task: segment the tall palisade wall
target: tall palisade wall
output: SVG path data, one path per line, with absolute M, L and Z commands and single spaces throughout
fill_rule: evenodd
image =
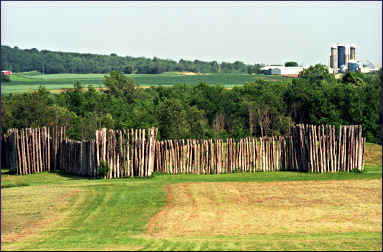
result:
M 109 168 L 104 178 L 117 178 L 131 176 L 151 176 L 154 169 L 154 149 L 158 131 L 156 128 L 144 129 L 118 130 L 103 129 L 96 131 L 96 135 L 95 140 L 83 141 L 77 141 L 68 139 L 65 135 L 65 128 L 44 128 L 9 129 L 7 135 L 2 137 L 3 151 L 2 166 L 9 169 L 20 175 L 24 175 L 39 172 L 61 170 L 69 174 L 91 177 L 96 177 L 100 176 L 100 169 L 102 162 Z
M 153 172 L 172 174 L 186 173 L 209 174 L 240 172 L 276 171 L 329 172 L 364 170 L 364 152 L 365 140 L 362 136 L 362 129 L 361 125 L 341 126 L 336 136 L 334 126 L 326 125 L 297 125 L 292 127 L 290 136 L 234 139 L 190 139 L 157 141 L 157 128 L 143 129 L 117 130 L 103 129 L 96 131 L 95 140 L 87 141 L 76 141 L 68 139 L 65 135 L 65 128 L 10 129 L 2 139 L 2 166 L 20 175 L 46 171 L 62 170 L 69 174 L 91 177 L 117 178 L 126 177 L 144 177 L 151 176 Z M 108 167 L 107 173 L 101 173 L 101 166 Z

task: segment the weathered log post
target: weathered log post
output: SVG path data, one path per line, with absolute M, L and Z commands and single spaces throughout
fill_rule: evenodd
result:
M 362 129 L 361 125 L 359 125 L 358 138 L 359 145 L 358 152 L 358 167 L 359 171 L 362 171 L 364 168 L 364 166 L 362 165 L 364 157 L 363 156 L 363 149 L 364 147 L 362 135 Z

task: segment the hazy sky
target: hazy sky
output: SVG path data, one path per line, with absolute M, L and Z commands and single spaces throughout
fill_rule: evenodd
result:
M 382 2 L 223 2 L 10 2 L 1 1 L 1 45 L 16 46 L 23 49 L 30 48 L 74 52 L 106 54 L 115 53 L 121 56 L 154 57 L 174 59 L 230 61 L 239 60 L 249 64 L 257 63 L 274 64 L 293 60 L 305 65 L 318 63 L 327 64 L 331 46 L 337 42 L 356 44 L 356 55 L 358 59 L 381 63 L 382 49 Z

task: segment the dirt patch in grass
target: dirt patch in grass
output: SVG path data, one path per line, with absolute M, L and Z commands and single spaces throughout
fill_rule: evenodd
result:
M 64 88 L 62 89 L 54 89 L 48 91 L 51 93 L 62 93 L 70 90 L 74 88 Z M 109 89 L 105 87 L 104 88 L 96 87 L 95 87 L 96 90 L 101 91 L 105 91 Z M 139 87 L 145 89 L 147 88 L 149 88 L 152 86 L 142 85 Z M 84 92 L 88 91 L 88 88 L 84 87 L 83 89 L 83 93 Z
M 94 249 L 96 248 L 65 248 L 65 251 L 137 251 L 141 249 L 143 247 L 122 246 L 124 247 L 114 247 L 100 248 Z M 39 251 L 44 251 L 44 250 L 48 251 L 53 250 L 50 248 L 38 248 Z
M 39 186 L 37 187 L 22 187 L 2 189 L 2 205 L 1 212 L 2 216 L 1 221 L 1 239 L 2 243 L 9 243 L 18 241 L 38 232 L 48 225 L 56 222 L 60 216 L 60 210 L 66 208 L 70 198 L 80 191 L 72 188 L 68 188 L 51 186 Z
M 177 72 L 177 74 L 182 75 L 194 75 L 192 76 L 199 75 L 197 76 L 204 75 L 208 75 L 204 73 L 201 73 L 197 72 L 198 73 L 192 72 Z
M 354 180 L 352 181 L 303 181 L 259 183 L 254 182 L 248 183 L 183 183 L 171 185 L 170 193 L 171 203 L 167 205 L 165 209 L 152 220 L 149 234 L 158 237 L 184 237 L 219 236 L 269 234 L 291 234 L 298 233 L 302 234 L 340 232 L 382 232 L 382 180 Z
M 163 218 L 163 216 L 166 216 L 171 208 L 173 208 L 173 200 L 174 202 L 173 196 L 173 192 L 172 194 L 170 185 L 166 185 L 165 187 L 167 194 L 167 200 L 168 202 L 164 209 L 155 215 L 151 220 L 148 225 L 147 230 L 148 228 L 148 233 L 151 234 L 153 233 L 157 222 Z
M 72 88 L 63 88 L 61 89 L 54 89 L 48 91 L 51 93 L 60 93 L 74 89 Z M 104 91 L 108 89 L 109 88 L 105 88 L 95 87 L 96 90 L 100 91 Z M 85 87 L 81 90 L 84 92 L 88 91 L 88 89 L 89 88 Z

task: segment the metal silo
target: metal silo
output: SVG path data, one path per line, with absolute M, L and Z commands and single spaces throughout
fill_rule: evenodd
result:
M 336 46 L 332 46 L 331 48 L 330 63 L 330 67 L 333 68 L 338 68 L 338 63 L 337 48 Z
M 351 45 L 350 48 L 350 60 L 354 60 L 352 61 L 356 60 L 356 47 L 355 45 Z
M 350 60 L 350 62 L 348 64 L 348 71 L 350 72 L 354 72 L 359 71 L 359 65 L 356 61 L 352 60 Z
M 346 57 L 346 50 L 345 46 L 340 44 L 340 45 L 337 46 L 338 52 L 338 68 L 343 68 L 341 67 L 345 65 Z
M 350 59 L 350 50 L 349 46 L 345 46 L 345 64 L 347 67 Z

